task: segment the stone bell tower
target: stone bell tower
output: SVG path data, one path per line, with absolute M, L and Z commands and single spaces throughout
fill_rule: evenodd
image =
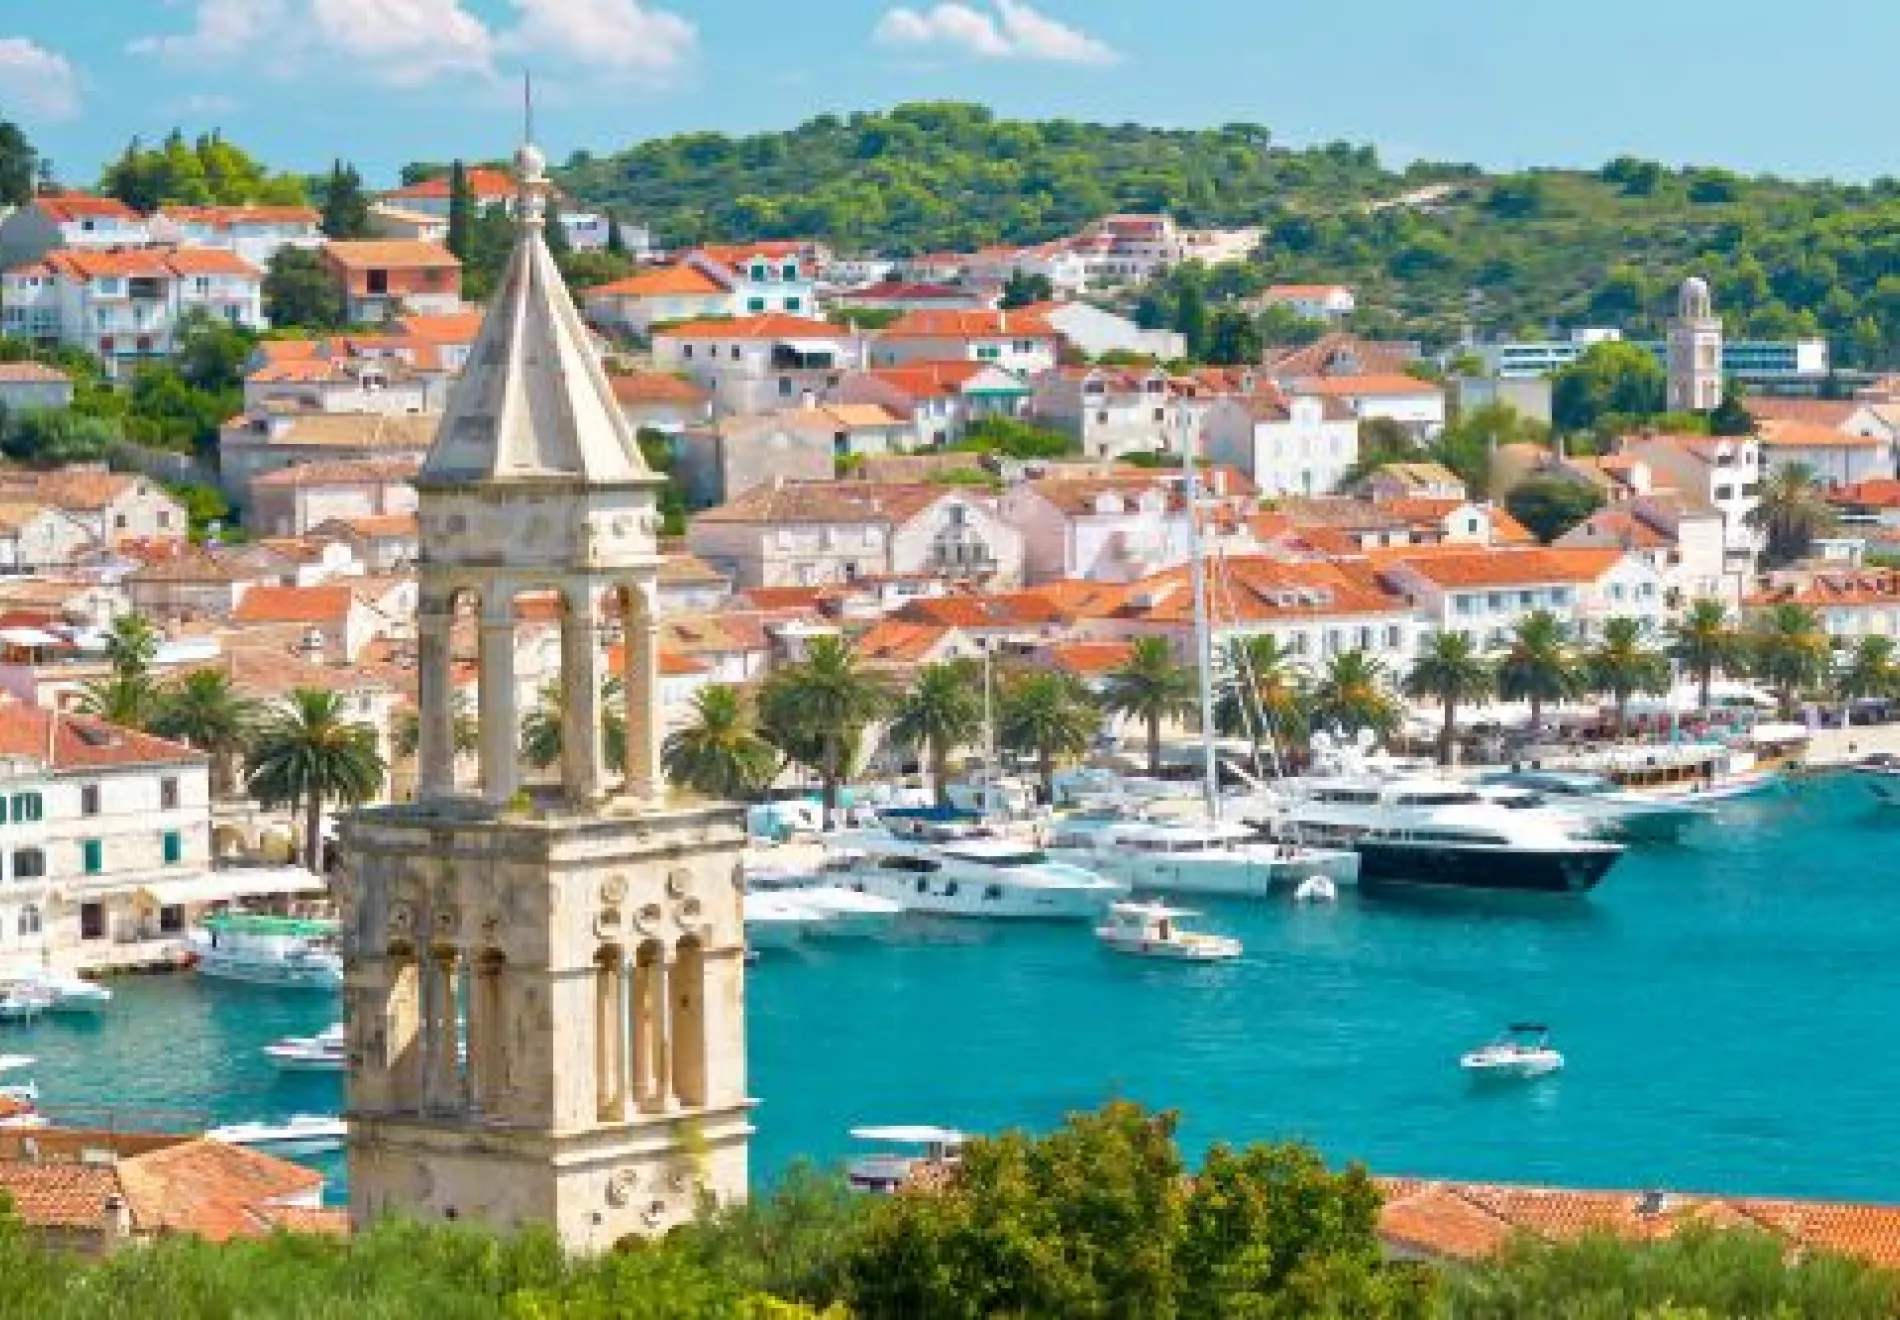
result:
M 1677 315 L 1669 321 L 1667 335 L 1667 407 L 1674 412 L 1707 412 L 1721 405 L 1724 379 L 1722 362 L 1724 342 L 1722 321 L 1714 312 L 1708 283 L 1699 277 L 1689 277 L 1679 289 Z
M 420 476 L 419 799 L 355 814 L 343 827 L 350 1202 L 357 1225 L 385 1214 L 554 1227 L 571 1250 L 601 1250 L 630 1234 L 655 1234 L 691 1215 L 701 1194 L 738 1199 L 746 1192 L 750 1101 L 746 1098 L 740 812 L 730 805 L 669 805 L 659 767 L 660 699 L 655 618 L 659 479 L 649 471 L 542 236 L 547 185 L 541 154 L 527 144 L 516 154 L 520 185 L 515 249 Z M 557 786 L 525 781 L 520 762 L 515 598 L 552 591 L 561 601 L 562 752 Z M 479 779 L 458 783 L 451 670 L 455 639 L 473 633 L 479 664 Z M 615 627 L 622 641 L 626 773 L 608 765 L 604 737 L 607 644 Z

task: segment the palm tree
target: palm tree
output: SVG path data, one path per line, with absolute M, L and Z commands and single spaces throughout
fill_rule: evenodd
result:
M 1660 694 L 1669 691 L 1671 674 L 1667 656 L 1645 644 L 1642 621 L 1619 615 L 1606 620 L 1600 642 L 1585 654 L 1583 664 L 1590 691 L 1611 695 L 1615 705 L 1617 737 L 1622 737 L 1626 728 L 1628 703 L 1638 693 Z
M 524 716 L 521 726 L 521 755 L 533 766 L 543 770 L 561 759 L 563 748 L 564 701 L 559 679 L 549 681 L 537 692 L 537 705 Z M 626 761 L 626 727 L 622 679 L 617 675 L 609 675 L 601 686 L 600 701 L 605 756 L 611 769 L 624 769 Z
M 261 710 L 257 702 L 239 693 L 225 671 L 199 668 L 184 674 L 160 689 L 149 729 L 159 736 L 181 740 L 211 756 L 213 794 L 225 799 L 235 794 L 236 763 L 248 747 L 258 725 Z
M 1891 698 L 1900 694 L 1900 658 L 1893 638 L 1882 635 L 1860 637 L 1835 676 L 1835 690 L 1843 702 L 1843 721 L 1845 725 L 1854 700 L 1870 698 Z
M 1339 652 L 1330 659 L 1315 686 L 1312 699 L 1314 722 L 1331 724 L 1350 734 L 1366 729 L 1383 738 L 1398 730 L 1404 716 L 1400 703 L 1393 694 L 1389 674 L 1384 664 L 1361 649 Z
M 453 752 L 458 755 L 472 754 L 479 749 L 480 726 L 468 694 L 459 690 L 454 693 L 451 703 L 451 735 Z M 415 757 L 420 750 L 420 711 L 412 707 L 405 709 L 398 715 L 392 735 L 392 747 L 399 757 Z
M 1814 538 L 1832 526 L 1835 517 L 1813 470 L 1805 464 L 1795 463 L 1774 469 L 1762 480 L 1758 506 L 1748 514 L 1750 524 L 1766 532 L 1766 558 L 1771 565 L 1785 564 L 1801 558 L 1810 552 Z
M 341 699 L 331 691 L 300 688 L 292 691 L 282 706 L 265 721 L 246 755 L 245 773 L 248 790 L 264 807 L 302 808 L 305 814 L 304 865 L 315 873 L 321 867 L 321 814 L 326 801 L 358 806 L 374 797 L 382 788 L 386 767 L 379 750 L 376 732 L 370 726 L 344 718 Z
M 1439 760 L 1442 765 L 1452 764 L 1456 714 L 1458 706 L 1484 700 L 1496 690 L 1496 676 L 1492 666 L 1478 652 L 1468 633 L 1460 631 L 1446 631 L 1434 635 L 1427 651 L 1416 660 L 1405 680 L 1405 693 L 1414 698 L 1438 699 L 1442 704 L 1443 720 L 1437 742 Z
M 773 779 L 778 760 L 771 746 L 757 733 L 748 703 L 736 688 L 716 684 L 703 687 L 693 695 L 691 721 L 667 736 L 662 747 L 662 765 L 670 780 L 708 797 L 731 799 L 750 797 Z
M 1568 641 L 1566 624 L 1551 611 L 1540 609 L 1518 619 L 1509 647 L 1496 666 L 1497 693 L 1504 700 L 1529 702 L 1530 725 L 1534 731 L 1540 726 L 1544 703 L 1564 701 L 1578 695 L 1584 680 Z
M 1100 727 L 1100 714 L 1087 690 L 1074 678 L 1058 671 L 1040 670 L 1023 673 L 1005 687 L 998 707 L 999 737 L 1005 746 L 1035 756 L 1045 800 L 1054 801 L 1053 777 L 1056 758 L 1079 755 L 1087 751 Z
M 1164 721 L 1191 714 L 1197 707 L 1198 690 L 1194 673 L 1175 661 L 1165 638 L 1147 637 L 1136 639 L 1127 658 L 1105 676 L 1100 704 L 1109 712 L 1139 719 L 1145 724 L 1148 774 L 1158 777 L 1161 767 L 1161 728 Z
M 1305 744 L 1310 714 L 1309 677 L 1290 650 L 1271 635 L 1263 634 L 1231 641 L 1223 653 L 1215 706 L 1215 724 L 1223 733 L 1250 738 L 1258 746 L 1264 735 L 1295 751 Z
M 1820 687 L 1826 675 L 1830 658 L 1830 642 L 1815 612 L 1803 606 L 1782 602 L 1756 618 L 1747 638 L 1752 672 L 1776 692 L 1780 719 L 1792 719 L 1797 697 L 1802 690 Z
M 115 619 L 105 635 L 105 653 L 111 671 L 108 677 L 82 684 L 77 709 L 117 725 L 145 729 L 158 707 L 158 692 L 149 672 L 161 639 L 151 622 L 140 614 L 124 614 Z
M 968 660 L 926 665 L 897 704 L 888 733 L 892 744 L 903 749 L 925 748 L 936 802 L 941 806 L 947 803 L 948 761 L 956 747 L 969 744 L 981 735 L 984 725 L 984 705 L 980 693 L 981 675 Z
M 1712 679 L 1717 670 L 1732 675 L 1744 667 L 1747 648 L 1725 606 L 1718 599 L 1696 599 L 1673 628 L 1669 652 L 1698 682 L 1698 708 L 1707 711 L 1710 707 Z
M 110 723 L 136 729 L 145 729 L 157 708 L 158 690 L 147 674 L 116 674 L 84 683 L 80 687 L 75 707 L 81 713 L 94 716 Z
M 761 726 L 765 736 L 787 755 L 812 767 L 820 775 L 825 822 L 829 825 L 836 814 L 840 786 L 862 733 L 883 715 L 890 701 L 885 682 L 865 669 L 848 646 L 835 636 L 814 638 L 803 660 L 781 667 L 767 680 L 760 699 Z

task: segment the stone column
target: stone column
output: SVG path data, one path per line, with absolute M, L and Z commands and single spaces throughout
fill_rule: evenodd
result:
M 455 789 L 454 768 L 455 753 L 453 727 L 454 691 L 451 667 L 452 607 L 431 605 L 418 613 L 419 742 L 418 747 L 418 798 L 424 802 L 452 795 Z
M 596 1119 L 603 1122 L 617 1120 L 622 1116 L 624 1061 L 622 1054 L 622 1028 L 620 1012 L 622 1006 L 621 971 L 623 959 L 617 949 L 610 954 L 603 952 L 595 962 L 595 1006 L 594 1059 L 596 1091 Z
M 577 804 L 597 801 L 606 795 L 606 782 L 601 693 L 603 670 L 598 626 L 592 610 L 593 594 L 589 589 L 578 601 L 570 599 L 561 624 L 562 656 L 562 778 L 568 799 Z
M 428 1090 L 429 1108 L 439 1111 L 464 1109 L 467 1103 L 463 1088 L 463 1064 L 459 1040 L 457 979 L 460 962 L 458 954 L 454 949 L 439 949 L 431 952 L 429 971 L 435 986 L 431 1001 L 432 1074 Z
M 507 803 L 520 787 L 519 725 L 514 654 L 515 632 L 511 601 L 500 602 L 498 613 L 485 612 L 481 622 L 479 691 L 480 749 L 483 797 L 496 807 Z
M 655 801 L 663 795 L 661 772 L 661 712 L 658 626 L 649 597 L 638 583 L 625 586 L 627 605 L 623 625 L 625 660 L 624 685 L 627 758 L 625 789 L 629 796 L 645 801 Z

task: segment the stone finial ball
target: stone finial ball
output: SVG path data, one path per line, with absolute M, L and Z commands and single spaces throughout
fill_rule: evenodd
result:
M 515 152 L 514 160 L 518 177 L 523 181 L 539 181 L 544 178 L 546 161 L 542 152 L 533 143 L 523 143 Z

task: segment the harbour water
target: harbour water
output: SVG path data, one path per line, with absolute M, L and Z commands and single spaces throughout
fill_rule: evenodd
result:
M 749 994 L 757 1175 L 767 1178 L 797 1157 L 838 1158 L 854 1123 L 931 1122 L 984 1130 L 1055 1125 L 1066 1111 L 1121 1096 L 1182 1111 L 1186 1144 L 1298 1137 L 1387 1173 L 1628 1188 L 1657 1187 L 1900 1201 L 1900 1149 L 1881 1139 L 1900 1091 L 1900 1054 L 1891 1025 L 1900 1005 L 1900 812 L 1881 812 L 1863 787 L 1837 777 L 1726 805 L 1683 846 L 1637 849 L 1586 900 L 1360 896 L 1348 890 L 1332 908 L 1280 901 L 1209 904 L 1203 925 L 1242 937 L 1247 953 L 1238 963 L 1199 967 L 1123 958 L 1101 950 L 1082 926 L 920 924 L 892 941 L 770 952 L 750 971 Z M 277 1036 L 319 1031 L 337 1012 L 326 996 L 210 983 L 185 975 L 118 982 L 119 1000 L 100 1021 L 0 1025 L 0 1050 L 34 1054 L 45 1106 L 57 1117 L 77 1104 L 179 1111 L 197 1125 L 334 1110 L 339 1078 L 275 1073 L 258 1050 Z M 1561 1076 L 1516 1087 L 1475 1089 L 1456 1068 L 1457 1055 L 1515 1018 L 1549 1022 L 1570 1064 Z

